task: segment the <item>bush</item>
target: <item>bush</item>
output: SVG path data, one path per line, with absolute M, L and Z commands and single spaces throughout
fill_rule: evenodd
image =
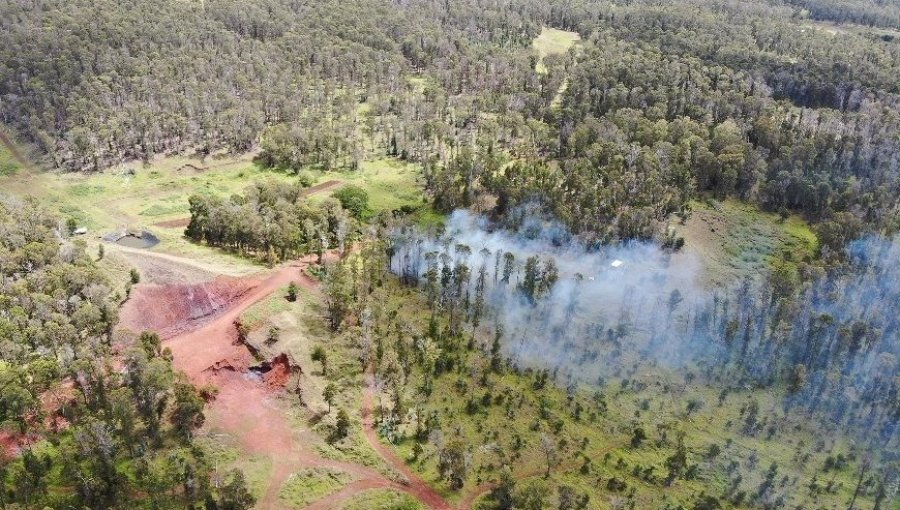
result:
M 346 185 L 335 192 L 333 196 L 340 202 L 342 207 L 350 212 L 352 216 L 357 219 L 361 219 L 368 209 L 368 193 L 363 189 L 354 185 Z

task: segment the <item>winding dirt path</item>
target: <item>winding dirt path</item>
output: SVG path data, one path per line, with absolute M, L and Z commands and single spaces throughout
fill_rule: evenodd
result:
M 374 376 L 369 372 L 366 377 L 366 385 L 363 392 L 362 411 L 364 434 L 370 446 L 393 468 L 404 475 L 408 481 L 409 492 L 430 508 L 436 510 L 452 510 L 452 506 L 416 473 L 389 447 L 380 441 L 374 426 L 373 402 L 374 398 Z
M 8 136 L 3 129 L 0 129 L 0 141 L 7 149 L 15 160 L 23 167 L 27 169 L 30 168 L 30 163 L 21 153 L 16 145 Z
M 454 506 L 448 502 L 387 445 L 381 442 L 375 427 L 374 402 L 374 377 L 370 370 L 366 375 L 361 404 L 364 435 L 368 443 L 391 468 L 402 476 L 402 481 L 394 480 L 368 466 L 324 458 L 309 447 L 319 439 L 311 431 L 293 426 L 284 415 L 276 396 L 265 384 L 249 374 L 247 369 L 257 363 L 247 347 L 238 341 L 234 323 L 247 308 L 294 282 L 308 289 L 317 290 L 317 283 L 302 272 L 316 259 L 312 256 L 289 263 L 263 274 L 247 277 L 254 280 L 254 286 L 239 298 L 228 304 L 205 323 L 190 330 L 165 339 L 162 345 L 172 350 L 174 367 L 182 371 L 198 386 L 213 385 L 219 390 L 215 398 L 206 408 L 207 423 L 235 438 L 243 451 L 251 455 L 268 457 L 272 467 L 267 486 L 256 507 L 263 510 L 285 510 L 277 495 L 292 473 L 305 468 L 325 468 L 348 473 L 354 479 L 339 490 L 309 504 L 304 510 L 322 510 L 338 508 L 352 498 L 368 490 L 387 489 L 408 493 L 431 510 L 455 510 Z M 487 482 L 473 489 L 458 506 L 458 510 L 469 510 L 476 499 L 491 490 L 496 484 Z M 171 262 L 184 263 L 179 257 L 166 257 Z M 525 473 L 520 478 L 527 478 L 533 474 Z
M 172 351 L 174 367 L 182 371 L 197 385 L 214 385 L 219 392 L 206 409 L 207 423 L 235 437 L 244 452 L 270 458 L 272 468 L 267 487 L 256 507 L 264 510 L 284 508 L 278 497 L 280 489 L 294 471 L 305 468 L 325 468 L 345 472 L 355 479 L 340 490 L 308 505 L 309 510 L 335 508 L 361 492 L 382 488 L 405 492 L 421 500 L 432 510 L 443 510 L 452 508 L 384 446 L 379 443 L 370 418 L 365 420 L 372 435 L 367 437 L 382 455 L 389 454 L 388 463 L 412 481 L 408 483 L 390 479 L 373 468 L 353 463 L 323 458 L 309 447 L 317 438 L 310 431 L 293 427 L 282 412 L 275 396 L 264 384 L 247 374 L 247 369 L 256 363 L 248 348 L 238 341 L 234 323 L 246 309 L 292 282 L 313 290 L 317 284 L 302 272 L 316 258 L 311 256 L 285 265 L 260 277 L 253 277 L 257 282 L 252 289 L 217 312 L 214 318 L 192 330 L 164 339 L 163 345 Z

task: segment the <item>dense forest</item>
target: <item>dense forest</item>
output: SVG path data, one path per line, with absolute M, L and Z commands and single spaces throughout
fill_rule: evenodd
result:
M 348 375 L 370 370 L 381 399 L 376 417 L 380 435 L 409 456 L 407 462 L 435 478 L 445 489 L 457 492 L 490 479 L 490 492 L 474 507 L 486 510 L 606 508 L 712 509 L 731 508 L 890 508 L 895 504 L 897 480 L 896 323 L 891 304 L 897 297 L 896 242 L 874 239 L 851 246 L 852 268 L 800 287 L 776 276 L 758 286 L 750 282 L 722 294 L 692 287 L 691 265 L 648 243 L 584 251 L 559 225 L 534 222 L 517 232 L 497 228 L 482 218 L 458 211 L 439 236 L 385 225 L 387 232 L 367 238 L 356 256 L 328 268 L 324 279 L 326 322 L 349 343 L 362 368 L 345 369 Z M 835 483 L 837 472 L 852 473 L 853 485 Z M 713 435 L 705 428 L 713 419 L 720 424 Z M 832 438 L 856 438 L 849 448 Z M 536 470 L 523 478 L 524 464 Z M 384 275 L 387 267 L 399 278 Z
M 248 187 L 244 195 L 236 195 L 227 200 L 201 194 L 193 195 L 190 199 L 191 219 L 185 231 L 186 237 L 196 242 L 204 242 L 211 246 L 229 249 L 241 255 L 259 258 L 273 263 L 313 253 L 317 254 L 320 262 L 325 251 L 337 247 L 341 253 L 348 247 L 358 227 L 356 222 L 367 209 L 367 198 L 364 191 L 348 185 L 334 193 L 338 198 L 327 199 L 318 205 L 303 200 L 303 185 L 283 186 L 276 182 L 260 182 Z
M 900 300 L 899 240 L 872 238 L 853 243 L 847 250 L 850 263 L 828 274 L 815 268 L 804 278 L 789 264 L 775 267 L 764 281 L 737 281 L 732 288 L 711 291 L 696 284 L 697 261 L 676 256 L 651 244 L 638 243 L 588 250 L 557 225 L 526 217 L 517 231 L 492 228 L 483 220 L 461 212 L 454 214 L 442 236 L 412 231 L 396 231 L 391 249 L 390 269 L 408 283 L 422 286 L 431 308 L 446 311 L 450 333 L 461 334 L 467 321 L 477 328 L 480 318 L 492 317 L 508 337 L 504 350 L 511 358 L 556 369 L 565 380 L 586 383 L 627 372 L 632 365 L 649 363 L 702 376 L 712 386 L 733 389 L 750 386 L 791 388 L 784 396 L 784 410 L 800 409 L 812 415 L 822 413 L 832 427 L 852 430 L 874 445 L 891 445 L 898 437 L 900 381 L 898 322 L 894 309 Z
M 291 2 L 169 2 L 157 1 L 114 6 L 80 2 L 24 2 L 3 7 L 4 54 L 0 60 L 0 118 L 43 149 L 57 167 L 96 170 L 120 161 L 182 151 L 209 154 L 222 147 L 238 152 L 261 146 L 261 162 L 282 167 L 352 168 L 370 154 L 385 154 L 421 162 L 432 177 L 429 185 L 441 210 L 472 205 L 479 190 L 499 196 L 498 209 L 539 197 L 575 231 L 600 239 L 653 237 L 662 221 L 698 194 L 742 197 L 774 211 L 799 211 L 823 226 L 825 248 L 835 251 L 862 230 L 892 231 L 898 228 L 898 84 L 900 41 L 863 30 L 847 30 L 836 36 L 810 18 L 891 26 L 897 9 L 889 4 L 871 6 L 848 2 L 808 5 L 692 2 L 670 7 L 650 3 L 556 2 Z M 577 52 L 546 58 L 540 74 L 530 43 L 543 24 L 577 31 L 584 39 Z

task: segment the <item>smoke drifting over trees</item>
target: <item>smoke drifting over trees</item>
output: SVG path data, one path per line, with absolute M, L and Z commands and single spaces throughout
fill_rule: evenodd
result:
M 867 238 L 847 247 L 847 263 L 825 275 L 808 270 L 802 279 L 795 266 L 777 266 L 767 275 L 737 283 L 730 289 L 706 289 L 696 279 L 702 263 L 688 254 L 671 253 L 651 243 L 631 242 L 612 246 L 586 247 L 556 222 L 541 219 L 523 210 L 505 229 L 467 211 L 455 211 L 439 236 L 412 230 L 396 231 L 391 250 L 391 270 L 409 283 L 423 285 L 431 306 L 449 313 L 451 329 L 496 328 L 504 353 L 517 362 L 546 365 L 570 381 L 595 383 L 609 376 L 625 377 L 646 362 L 739 387 L 776 385 L 784 390 L 784 411 L 826 412 L 834 425 L 859 426 L 884 445 L 896 438 L 900 410 L 898 381 L 900 277 L 900 239 Z

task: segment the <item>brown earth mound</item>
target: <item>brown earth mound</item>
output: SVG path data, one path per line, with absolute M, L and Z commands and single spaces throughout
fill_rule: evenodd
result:
M 330 190 L 339 186 L 343 184 L 342 181 L 336 180 L 331 180 L 312 186 L 302 191 L 302 196 L 308 196 L 314 194 L 318 192 Z
M 165 339 L 198 327 L 218 312 L 225 309 L 257 286 L 259 282 L 255 279 L 241 279 L 221 277 L 210 282 L 186 285 L 159 285 L 151 284 L 139 285 L 134 288 L 128 301 L 121 309 L 120 326 L 135 332 L 149 330 L 156 331 Z
M 205 370 L 204 373 L 209 376 L 216 376 L 226 372 L 244 374 L 248 379 L 260 382 L 270 391 L 275 392 L 285 388 L 295 374 L 301 373 L 300 367 L 291 361 L 287 354 L 281 353 L 270 361 L 266 361 L 250 366 L 251 357 L 238 355 L 218 361 Z
M 152 226 L 163 228 L 183 228 L 187 227 L 190 222 L 190 217 L 184 218 L 179 218 L 171 220 L 158 222 Z

